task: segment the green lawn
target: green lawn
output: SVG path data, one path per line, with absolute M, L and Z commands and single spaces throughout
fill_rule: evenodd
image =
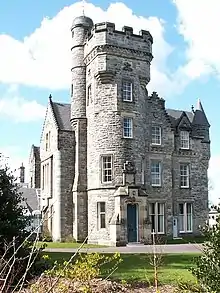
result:
M 200 243 L 204 243 L 205 239 L 205 238 L 201 236 L 196 236 L 198 237 L 185 237 L 181 239 L 168 239 L 164 242 L 167 244 L 180 244 L 195 243 L 199 244 Z
M 200 254 L 168 254 L 163 256 L 162 264 L 159 270 L 159 282 L 162 284 L 176 284 L 180 281 L 196 281 L 189 270 L 193 265 L 193 258 Z M 144 281 L 148 283 L 152 283 L 154 273 L 153 268 L 150 264 L 149 255 L 139 254 L 121 254 L 123 261 L 115 272 L 111 276 L 112 279 L 125 280 L 130 282 L 135 281 Z M 70 253 L 46 253 L 53 261 L 57 260 L 59 262 L 69 259 L 72 254 Z
M 39 241 L 38 246 L 44 245 L 42 244 L 46 244 L 47 246 L 47 248 L 79 248 L 81 245 L 81 243 L 71 242 L 67 243 L 69 242 L 40 242 Z M 104 247 L 104 246 L 88 244 L 84 244 L 83 247 L 84 248 L 93 248 Z

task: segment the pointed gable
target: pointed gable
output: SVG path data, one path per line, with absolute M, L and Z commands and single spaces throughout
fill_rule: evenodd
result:
M 178 129 L 190 131 L 192 129 L 190 120 L 189 119 L 185 111 L 183 111 L 182 114 L 178 120 L 177 125 L 177 127 Z

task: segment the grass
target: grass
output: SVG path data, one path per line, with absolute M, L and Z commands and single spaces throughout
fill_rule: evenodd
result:
M 198 237 L 185 237 L 181 239 L 167 239 L 165 243 L 168 244 L 182 244 L 195 243 L 199 244 L 200 243 L 204 243 L 205 239 L 205 238 L 201 236 L 196 236 Z
M 195 279 L 189 270 L 193 265 L 193 258 L 200 254 L 167 254 L 163 256 L 161 268 L 160 266 L 158 276 L 160 284 L 176 284 L 180 281 L 195 281 Z M 153 268 L 150 263 L 149 255 L 141 254 L 121 254 L 123 261 L 115 272 L 111 276 L 112 279 L 128 281 L 129 282 L 140 281 L 144 281 L 148 283 L 152 284 L 153 276 L 154 275 Z M 71 253 L 60 253 L 47 253 L 50 257 L 52 261 L 57 261 L 60 263 L 64 260 L 70 259 Z
M 40 242 L 39 241 L 38 246 L 41 246 L 46 243 L 48 249 L 49 248 L 72 248 L 76 249 L 80 247 L 81 245 L 81 243 L 73 242 Z M 98 248 L 104 247 L 106 246 L 96 245 L 89 244 L 85 244 L 84 243 L 83 248 Z

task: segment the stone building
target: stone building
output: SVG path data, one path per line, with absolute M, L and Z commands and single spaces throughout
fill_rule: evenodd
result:
M 39 147 L 32 145 L 30 154 L 29 159 L 29 188 L 40 188 L 40 172 L 41 166 L 40 151 L 40 147 Z
M 200 234 L 198 227 L 208 219 L 208 185 L 207 172 L 210 156 L 209 124 L 200 101 L 196 109 L 189 112 L 185 111 L 166 109 L 164 100 L 154 92 L 149 96 L 147 88 L 150 78 L 150 65 L 153 58 L 152 51 L 153 38 L 149 32 L 142 30 L 139 35 L 134 34 L 132 27 L 124 27 L 122 31 L 116 31 L 114 23 L 99 23 L 94 25 L 90 18 L 83 16 L 75 18 L 72 27 L 72 63 L 71 104 L 54 103 L 50 96 L 40 143 L 42 212 L 47 219 L 47 227 L 56 241 L 72 237 L 81 242 L 88 236 L 88 242 L 93 243 L 113 245 L 123 245 L 129 242 L 146 242 L 151 236 L 152 231 L 167 237 L 175 237 Z

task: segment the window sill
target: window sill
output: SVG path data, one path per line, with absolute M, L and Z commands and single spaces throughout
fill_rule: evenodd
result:
M 151 185 L 151 187 L 156 188 L 161 188 L 163 186 L 161 185 Z
M 153 143 L 149 144 L 153 147 L 161 146 L 160 147 L 162 146 L 161 142 L 160 144 Z
M 126 139 L 133 140 L 135 138 L 131 137 L 126 137 L 124 136 L 121 138 Z
M 157 235 L 165 235 L 165 232 L 151 232 L 151 235 L 154 235 L 152 234 Z
M 193 233 L 193 231 L 179 231 L 180 234 L 188 234 Z
M 135 102 L 132 100 L 126 100 L 122 99 L 122 102 L 133 103 Z
M 190 189 L 190 186 L 180 186 L 180 189 Z

